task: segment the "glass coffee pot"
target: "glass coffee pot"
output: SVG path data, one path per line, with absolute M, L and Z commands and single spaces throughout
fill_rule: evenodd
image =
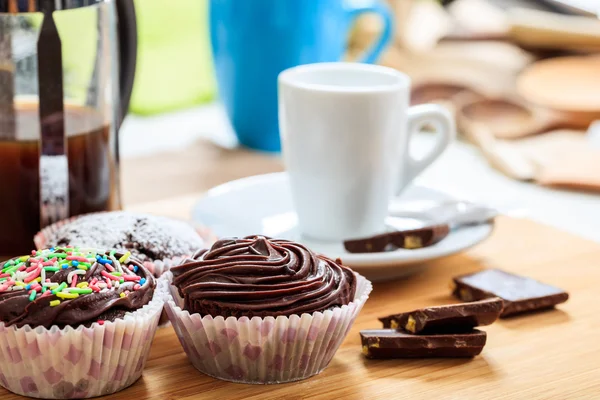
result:
M 129 103 L 135 69 L 136 43 L 136 24 L 133 0 L 0 0 L 0 257 L 27 254 L 33 246 L 33 237 L 42 227 L 70 216 L 120 208 L 118 144 L 117 135 Z

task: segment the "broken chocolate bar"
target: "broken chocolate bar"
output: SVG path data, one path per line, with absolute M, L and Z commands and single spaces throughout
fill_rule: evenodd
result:
M 473 357 L 480 354 L 486 342 L 486 332 L 475 330 L 464 333 L 437 335 L 414 335 L 392 329 L 382 329 L 380 330 L 364 330 L 360 332 L 363 354 L 368 358 L 382 359 L 397 358 L 455 357 Z
M 455 277 L 454 281 L 455 287 L 453 294 L 461 300 L 469 302 L 494 297 L 500 297 L 504 302 L 504 308 L 501 314 L 501 318 L 517 314 L 553 307 L 568 300 L 569 294 L 556 287 L 542 283 L 533 279 L 494 269 L 490 269 L 476 273 Z
M 450 230 L 449 225 L 445 224 L 415 229 L 391 232 L 381 234 L 366 238 L 348 240 L 344 241 L 344 246 L 347 251 L 351 253 L 367 253 L 391 251 L 401 248 L 406 249 L 416 249 L 430 246 L 436 244 L 447 236 Z
M 503 308 L 503 301 L 499 298 L 492 298 L 474 302 L 430 307 L 403 313 L 392 315 L 379 319 L 383 324 L 384 328 L 400 329 L 414 334 L 421 333 L 443 333 L 464 332 L 469 331 L 478 326 L 490 325 L 499 318 Z

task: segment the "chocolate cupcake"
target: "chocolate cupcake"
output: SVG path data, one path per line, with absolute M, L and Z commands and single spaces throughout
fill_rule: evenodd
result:
M 182 258 L 189 257 L 197 249 L 205 246 L 204 240 L 197 231 L 189 223 L 165 217 L 120 211 L 95 213 L 79 216 L 60 222 L 46 228 L 36 235 L 34 240 L 38 248 L 43 248 L 69 245 L 83 247 L 94 247 L 114 249 L 121 251 L 128 251 L 157 277 L 172 266 L 180 262 Z
M 336 261 L 314 253 L 299 243 L 256 236 L 242 239 L 227 239 L 218 241 L 208 250 L 201 250 L 168 273 L 166 277 L 171 283 L 171 298 L 167 298 L 166 310 L 184 348 L 194 366 L 203 373 L 225 380 L 249 383 L 276 383 L 300 380 L 319 373 L 327 366 L 351 327 L 354 320 L 367 299 L 372 287 L 366 279 Z
M 131 385 L 141 376 L 163 305 L 163 294 L 156 292 L 156 283 L 153 275 L 128 253 L 61 247 L 35 251 L 29 256 L 18 257 L 0 264 L 0 385 L 15 393 L 32 397 L 51 398 L 72 398 L 93 397 L 113 393 Z

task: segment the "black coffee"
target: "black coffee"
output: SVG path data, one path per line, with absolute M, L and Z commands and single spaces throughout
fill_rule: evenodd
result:
M 0 255 L 5 256 L 26 255 L 33 249 L 33 237 L 40 229 L 39 140 L 40 134 L 38 110 L 35 103 L 17 104 L 15 116 L 16 128 L 14 132 L 0 132 Z M 110 128 L 95 111 L 81 107 L 65 106 L 65 121 L 68 141 L 70 215 L 74 215 L 111 209 L 111 193 L 114 186 L 114 171 L 111 159 L 110 136 Z M 1 129 L 6 125 L 0 124 Z

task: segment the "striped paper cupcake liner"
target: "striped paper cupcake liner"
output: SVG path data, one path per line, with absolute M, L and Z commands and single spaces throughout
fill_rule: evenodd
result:
M 280 383 L 301 380 L 320 373 L 328 365 L 351 328 L 353 323 L 372 290 L 372 284 L 365 278 L 357 274 L 357 289 L 354 301 L 346 305 L 329 310 L 308 314 L 260 318 L 235 317 L 224 318 L 192 314 L 181 308 L 183 302 L 174 286 L 170 285 L 165 300 L 165 308 L 183 348 L 194 367 L 204 374 L 223 380 L 241 383 L 260 384 Z M 173 275 L 169 272 L 162 277 L 170 283 Z
M 75 329 L 71 327 L 60 329 L 55 326 L 49 329 L 38 327 L 34 329 L 29 326 L 18 328 L 14 326 L 7 327 L 0 321 L 0 385 L 14 393 L 25 396 L 54 399 L 69 399 L 95 397 L 110 394 L 128 387 L 139 379 L 145 366 L 163 306 L 167 288 L 165 280 L 161 280 L 157 286 L 153 299 L 142 308 L 112 322 L 106 322 L 102 325 L 95 323 L 88 327 L 81 326 Z

